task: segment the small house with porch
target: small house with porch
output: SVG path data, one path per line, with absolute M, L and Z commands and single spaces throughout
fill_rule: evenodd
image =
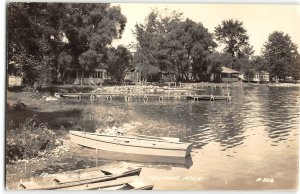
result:
M 221 76 L 222 83 L 223 82 L 236 82 L 240 80 L 239 76 L 240 74 L 240 72 L 227 67 L 222 67 Z
M 92 70 L 90 70 L 82 71 L 82 70 L 78 68 L 79 69 L 73 69 L 68 71 L 67 77 L 66 79 L 66 83 L 70 84 L 81 85 L 100 85 L 104 83 L 104 80 L 109 78 L 107 74 L 107 70 L 104 68 L 96 68 Z
M 250 79 L 251 82 L 264 83 L 268 83 L 270 81 L 269 74 L 268 72 L 262 71 L 260 72 L 255 72 L 252 78 L 253 79 Z

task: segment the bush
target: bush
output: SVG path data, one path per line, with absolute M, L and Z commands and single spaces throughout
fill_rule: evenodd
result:
M 14 104 L 14 109 L 17 111 L 21 111 L 26 109 L 27 105 L 26 107 L 26 104 L 22 103 L 24 102 L 18 101 Z
M 51 130 L 47 128 L 47 124 L 43 123 L 39 124 L 36 123 L 37 118 L 35 114 L 34 116 L 27 118 L 24 122 L 17 125 L 11 121 L 9 124 L 7 134 L 7 139 L 6 158 L 8 162 L 11 162 L 20 159 L 29 159 L 38 156 L 40 152 L 46 152 L 54 149 L 55 145 L 55 139 L 56 141 L 55 133 Z

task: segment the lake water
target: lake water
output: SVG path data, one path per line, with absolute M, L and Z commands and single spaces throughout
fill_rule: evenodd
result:
M 112 101 L 105 106 L 116 106 L 137 112 L 139 114 L 158 121 L 167 121 L 175 125 L 179 125 L 191 129 L 185 134 L 181 134 L 180 138 L 184 141 L 194 142 L 194 146 L 192 154 L 192 163 L 189 168 L 181 172 L 185 175 L 200 177 L 208 181 L 204 181 L 200 184 L 184 184 L 183 189 L 259 189 L 292 189 L 297 187 L 298 177 L 298 146 L 299 124 L 299 107 L 300 103 L 299 94 L 299 88 L 269 87 L 265 85 L 249 85 L 249 86 L 229 88 L 232 98 L 232 102 L 220 101 L 211 102 L 207 101 L 166 100 L 158 103 L 158 99 L 146 102 L 140 101 L 135 101 L 130 103 L 126 103 L 119 101 Z M 207 88 L 201 93 L 210 94 L 218 94 L 227 93 L 226 88 Z M 158 180 L 156 184 L 161 184 L 162 188 L 166 188 L 168 184 L 177 184 L 176 181 L 164 181 Z M 178 175 L 170 172 L 169 176 L 174 176 Z
M 150 99 L 146 102 L 136 99 L 129 103 L 121 99 L 114 99 L 110 102 L 99 100 L 93 106 L 118 107 L 130 111 L 149 119 L 157 121 L 166 122 L 188 129 L 185 133 L 181 133 L 177 136 L 183 141 L 193 142 L 194 146 L 191 155 L 184 165 L 157 163 L 124 162 L 120 159 L 110 160 L 101 160 L 101 156 L 95 164 L 95 150 L 78 146 L 71 149 L 70 155 L 60 161 L 55 161 L 46 167 L 36 167 L 35 173 L 39 174 L 43 172 L 53 173 L 82 168 L 112 164 L 118 167 L 137 165 L 144 168 L 140 176 L 144 179 L 154 184 L 154 190 L 179 190 L 236 189 L 257 190 L 264 189 L 271 190 L 275 189 L 294 190 L 298 188 L 298 148 L 300 100 L 299 87 L 269 87 L 265 85 L 246 85 L 242 87 L 228 88 L 233 101 L 188 101 L 184 99 L 178 100 L 165 100 L 161 102 L 156 99 Z M 227 94 L 227 88 L 214 88 L 206 87 L 202 94 Z M 87 100 L 82 102 L 67 100 L 65 101 L 72 104 L 80 104 L 91 103 Z

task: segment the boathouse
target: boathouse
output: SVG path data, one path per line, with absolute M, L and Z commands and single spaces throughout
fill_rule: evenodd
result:
M 241 73 L 237 71 L 227 67 L 222 67 L 221 76 L 222 83 L 223 82 L 236 82 L 240 80 L 239 76 L 240 74 Z

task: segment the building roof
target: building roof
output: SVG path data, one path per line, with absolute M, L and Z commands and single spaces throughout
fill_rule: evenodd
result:
M 240 73 L 240 72 L 227 67 L 222 67 L 222 73 L 232 74 L 236 73 Z
M 137 71 L 144 72 L 148 74 L 155 74 L 160 72 L 162 71 L 158 70 L 160 69 L 152 65 L 138 64 L 137 64 L 135 68 Z

